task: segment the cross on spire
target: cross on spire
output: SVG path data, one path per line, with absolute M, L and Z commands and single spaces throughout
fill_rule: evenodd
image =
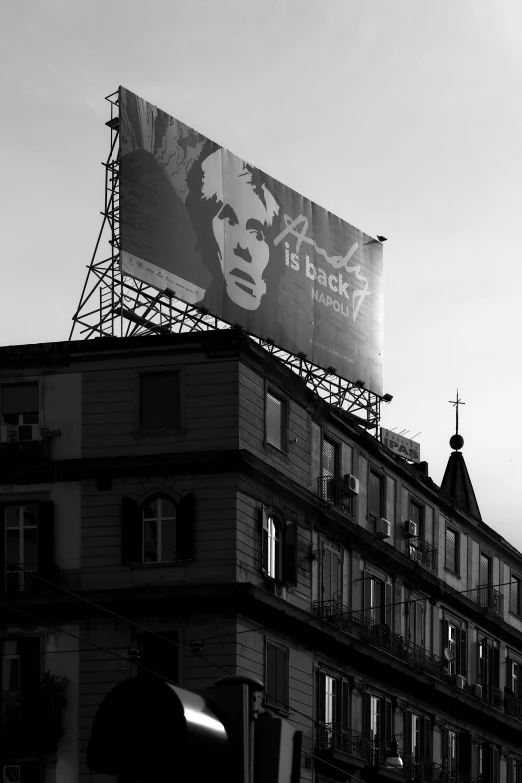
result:
M 458 394 L 458 390 L 457 388 L 456 400 L 454 401 L 447 401 L 450 403 L 456 408 L 456 435 L 458 435 L 458 429 L 459 409 L 458 411 L 459 405 L 460 405 L 466 404 L 460 399 L 459 398 Z

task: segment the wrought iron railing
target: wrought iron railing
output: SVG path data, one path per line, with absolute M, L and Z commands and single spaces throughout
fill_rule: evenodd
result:
M 443 767 L 441 765 L 431 761 L 425 760 L 417 756 L 400 751 L 400 753 L 403 763 L 403 773 L 410 779 L 424 783 L 445 783 L 449 779 L 445 775 Z
M 489 585 L 480 585 L 476 590 L 476 600 L 480 607 L 494 613 L 503 618 L 503 608 L 504 598 L 502 593 Z
M 6 562 L 4 565 L 4 572 L 3 583 L 0 587 L 6 592 L 18 592 L 33 591 L 38 588 L 38 581 L 35 577 L 37 567 L 37 563 L 17 563 L 15 564 Z
M 403 545 L 403 551 L 412 561 L 419 562 L 426 567 L 436 571 L 438 563 L 438 550 L 422 539 L 418 537 L 412 537 L 404 540 Z
M 349 610 L 337 601 L 332 600 L 320 602 L 314 602 L 313 610 L 316 615 L 336 626 L 339 630 L 357 637 L 371 645 L 385 651 L 394 657 L 402 660 L 421 670 L 443 679 L 445 664 L 441 658 L 420 646 L 408 641 L 402 636 L 391 631 L 388 626 L 377 623 L 370 617 L 366 616 L 364 612 Z
M 322 475 L 313 482 L 313 488 L 315 493 L 324 500 L 344 512 L 353 516 L 355 513 L 355 500 L 356 496 L 344 482 L 330 476 Z
M 504 712 L 508 715 L 518 720 L 522 720 L 522 701 L 513 695 L 504 692 L 503 698 L 503 702 Z
M 360 733 L 347 728 L 343 728 L 337 723 L 318 724 L 316 731 L 316 750 L 337 750 L 364 761 L 368 763 L 371 757 L 371 751 L 372 743 Z

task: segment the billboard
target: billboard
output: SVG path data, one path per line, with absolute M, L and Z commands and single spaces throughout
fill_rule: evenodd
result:
M 421 444 L 382 427 L 380 429 L 380 439 L 382 443 L 395 453 L 409 461 L 413 462 L 420 463 L 420 445 Z
M 335 367 L 338 375 L 350 381 L 364 380 L 367 389 L 382 395 L 382 335 L 383 289 L 382 244 L 294 191 L 126 89 L 120 87 L 120 227 L 122 272 L 160 290 L 171 289 L 179 299 L 193 305 L 206 305 L 214 315 L 227 322 L 243 324 L 248 332 L 264 339 L 271 337 L 277 346 L 291 353 L 306 352 L 308 359 L 322 368 Z

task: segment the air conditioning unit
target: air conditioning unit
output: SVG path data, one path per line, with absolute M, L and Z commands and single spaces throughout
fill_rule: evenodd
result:
M 356 477 L 351 474 L 345 474 L 344 478 L 344 482 L 348 489 L 354 494 L 359 494 L 359 488 L 360 482 Z
M 412 520 L 406 520 L 404 523 L 404 535 L 406 538 L 417 537 L 418 533 L 417 523 Z
M 40 427 L 38 424 L 21 424 L 17 426 L 17 436 L 16 440 L 21 441 L 37 441 L 42 439 Z
M 482 685 L 476 683 L 473 687 L 473 695 L 478 699 L 482 699 L 483 697 L 483 690 Z
M 464 690 L 466 680 L 465 679 L 462 675 L 457 674 L 456 677 L 455 682 L 457 689 Z
M 391 523 L 387 520 L 381 517 L 376 519 L 376 535 L 383 539 L 391 537 Z

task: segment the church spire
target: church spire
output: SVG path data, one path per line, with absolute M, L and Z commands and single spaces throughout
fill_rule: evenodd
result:
M 445 494 L 464 511 L 471 516 L 482 521 L 481 515 L 463 455 L 460 451 L 464 444 L 464 439 L 459 433 L 459 405 L 466 404 L 458 397 L 458 388 L 455 401 L 449 401 L 456 409 L 456 422 L 455 433 L 450 439 L 449 443 L 453 451 L 450 455 L 441 485 L 441 491 Z

